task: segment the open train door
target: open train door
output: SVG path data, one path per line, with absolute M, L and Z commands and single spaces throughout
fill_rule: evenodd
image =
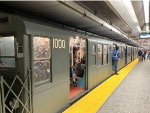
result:
M 87 70 L 86 72 L 87 68 L 87 40 L 83 38 L 77 37 L 71 37 L 70 40 L 70 94 L 69 98 L 71 99 L 76 96 L 81 94 L 81 92 L 84 92 L 86 90 L 87 86 Z

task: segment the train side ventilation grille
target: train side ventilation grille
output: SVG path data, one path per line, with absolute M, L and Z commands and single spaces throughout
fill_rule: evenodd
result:
M 11 83 L 7 82 L 6 81 L 3 77 L 4 76 L 1 76 L 0 81 L 1 84 L 0 85 L 0 113 L 32 113 L 31 96 L 32 98 L 31 93 L 31 80 L 29 75 L 27 76 L 26 77 L 24 81 L 23 81 L 17 74 Z

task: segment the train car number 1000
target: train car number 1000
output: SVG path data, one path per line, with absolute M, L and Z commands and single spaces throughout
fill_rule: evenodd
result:
M 59 39 L 53 39 L 53 48 L 61 48 L 65 49 L 65 40 Z

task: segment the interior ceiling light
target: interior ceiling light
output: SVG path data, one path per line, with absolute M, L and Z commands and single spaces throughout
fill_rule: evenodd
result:
M 149 0 L 143 0 L 144 9 L 145 21 L 146 27 L 146 31 L 149 31 Z

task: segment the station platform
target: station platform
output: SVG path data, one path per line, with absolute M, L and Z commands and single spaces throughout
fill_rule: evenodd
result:
M 150 73 L 149 75 L 150 69 L 150 60 L 140 62 L 136 59 L 125 67 L 119 71 L 119 75 L 115 75 L 111 77 L 97 87 L 78 101 L 71 106 L 62 113 L 150 113 L 150 86 Z

